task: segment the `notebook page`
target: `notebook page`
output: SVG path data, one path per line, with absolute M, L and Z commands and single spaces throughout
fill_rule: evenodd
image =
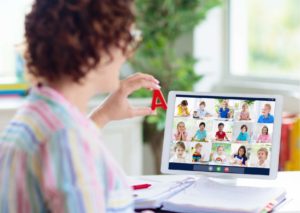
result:
M 281 196 L 284 198 L 285 192 L 282 188 L 262 188 L 256 187 L 236 186 L 232 186 L 218 183 L 213 181 L 206 178 L 201 178 L 189 187 L 185 189 L 181 192 L 170 198 L 163 203 L 163 209 L 171 211 L 184 212 L 198 212 L 199 210 L 207 212 L 257 212 L 261 210 L 271 201 L 276 199 Z
M 165 183 L 152 183 L 151 187 L 147 189 L 139 190 L 134 191 L 135 196 L 134 200 L 134 204 L 136 209 L 147 208 L 157 208 L 161 206 L 163 201 L 183 190 L 185 188 L 191 185 L 195 180 L 194 178 L 187 178 L 181 181 L 180 181 Z

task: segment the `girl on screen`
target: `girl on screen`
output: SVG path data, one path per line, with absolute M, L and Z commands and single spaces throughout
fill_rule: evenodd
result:
M 175 152 L 174 156 L 170 159 L 170 162 L 185 163 L 186 163 L 185 154 L 186 147 L 185 146 L 184 142 L 180 141 L 178 142 L 177 142 L 174 148 L 174 152 Z
M 221 145 L 217 146 L 216 152 L 212 153 L 211 156 L 212 161 L 216 163 L 220 163 L 222 164 L 226 163 L 227 159 L 224 149 L 225 148 Z
M 232 159 L 232 164 L 240 165 L 241 166 L 245 166 L 248 159 L 246 155 L 246 150 L 245 146 L 240 146 L 236 154 L 233 154 Z
M 247 103 L 243 103 L 242 107 L 242 111 L 240 113 L 240 119 L 238 120 L 251 120 L 249 111 L 249 107 Z
M 175 134 L 174 135 L 174 140 L 179 141 L 185 141 L 187 140 L 188 132 L 187 134 L 185 124 L 183 121 L 179 121 L 181 122 L 178 122 L 177 126 L 177 130 Z
M 257 139 L 257 143 L 269 143 L 271 139 L 271 138 L 268 132 L 268 128 L 267 126 L 263 126 L 261 132 L 261 133 Z

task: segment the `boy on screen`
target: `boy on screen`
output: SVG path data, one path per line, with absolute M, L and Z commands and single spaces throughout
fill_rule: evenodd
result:
M 192 156 L 192 162 L 199 162 L 203 161 L 204 157 L 202 153 L 201 152 L 202 148 L 202 144 L 198 143 L 195 145 L 195 150 Z
M 218 126 L 218 131 L 217 131 L 215 136 L 215 140 L 220 141 L 229 140 L 227 137 L 226 133 L 223 131 L 224 127 L 224 123 L 219 123 Z
M 264 147 L 260 148 L 257 152 L 257 159 L 258 157 L 256 164 L 255 162 L 253 166 L 255 167 L 259 167 L 264 168 L 268 167 L 267 163 L 268 153 L 268 149 Z
M 199 105 L 199 109 L 198 107 L 197 112 L 199 118 L 202 119 L 205 117 L 211 117 L 211 114 L 207 111 L 205 109 L 206 105 L 205 101 L 201 101 Z
M 243 124 L 241 127 L 241 131 L 238 136 L 237 138 L 237 142 L 250 142 L 250 137 L 248 132 L 248 128 L 247 125 Z
M 230 110 L 228 106 L 228 102 L 227 100 L 223 100 L 222 105 L 219 109 L 219 118 L 230 118 Z
M 177 115 L 180 116 L 189 116 L 190 114 L 190 112 L 188 108 L 188 101 L 186 100 L 182 100 L 181 102 L 177 107 Z
M 259 118 L 258 121 L 258 123 L 274 123 L 274 116 L 270 114 L 271 110 L 271 105 L 269 104 L 265 104 L 263 108 L 262 109 L 262 113 Z
M 199 141 L 206 141 L 207 133 L 205 129 L 205 124 L 206 123 L 202 122 L 199 124 L 199 128 L 196 132 L 192 140 Z

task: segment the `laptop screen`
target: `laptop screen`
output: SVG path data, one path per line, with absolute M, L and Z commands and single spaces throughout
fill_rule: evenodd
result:
M 188 95 L 176 95 L 172 129 L 169 163 L 169 170 L 179 170 L 209 172 L 232 173 L 254 175 L 269 175 L 270 171 L 270 161 L 272 153 L 272 147 L 275 100 L 274 98 L 256 98 L 208 96 Z

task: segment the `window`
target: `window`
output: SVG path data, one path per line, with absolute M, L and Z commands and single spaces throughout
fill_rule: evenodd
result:
M 231 75 L 236 76 L 244 76 L 272 80 L 280 79 L 281 82 L 286 81 L 293 81 L 299 83 L 300 77 L 300 11 L 299 13 L 300 4 L 300 0 L 243 0 L 231 0 L 229 3 L 229 70 Z
M 22 67 L 20 67 L 20 60 L 22 60 L 21 53 L 21 48 L 20 44 L 24 43 L 24 22 L 25 14 L 32 2 L 32 0 L 0 0 L 0 27 L 1 31 L 0 36 L 0 74 L 1 80 L 5 79 L 9 79 L 17 77 L 18 73 Z

